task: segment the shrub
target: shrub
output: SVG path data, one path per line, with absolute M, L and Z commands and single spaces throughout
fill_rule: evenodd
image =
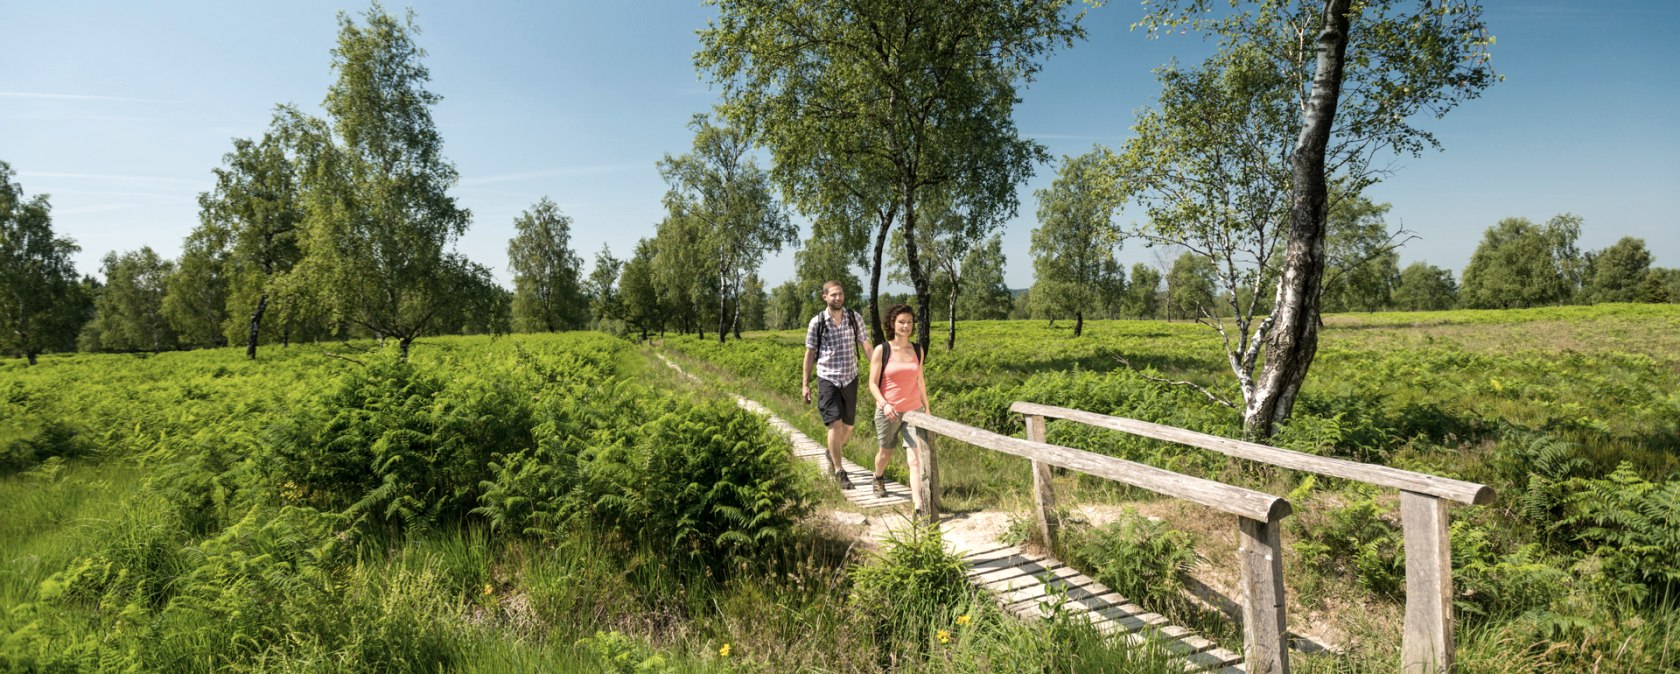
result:
M 1575 478 L 1562 485 L 1567 495 L 1563 515 L 1554 529 L 1580 546 L 1583 553 L 1600 560 L 1605 577 L 1614 593 L 1625 596 L 1636 602 L 1648 602 L 1655 598 L 1680 596 L 1680 501 L 1680 481 L 1653 483 L 1642 478 L 1626 463 L 1606 478 L 1594 480 Z
M 1354 500 L 1344 506 L 1326 510 L 1318 509 L 1301 512 L 1288 521 L 1296 540 L 1292 546 L 1306 564 L 1320 573 L 1334 573 L 1350 577 L 1368 591 L 1394 599 L 1403 597 L 1405 572 L 1401 529 L 1384 517 L 1389 510 L 1376 501 L 1374 489 L 1356 488 Z
M 875 629 L 878 645 L 888 652 L 900 650 L 918 652 L 927 645 L 934 630 L 952 623 L 956 609 L 967 604 L 975 591 L 967 581 L 962 560 L 944 548 L 942 536 L 936 525 L 913 524 L 905 530 L 891 532 L 882 552 L 853 568 L 851 575 L 854 585 L 852 604 Z
M 1194 538 L 1187 532 L 1173 529 L 1163 522 L 1152 520 L 1128 508 L 1115 520 L 1100 526 L 1067 530 L 1067 542 L 1072 564 L 1079 568 L 1094 570 L 1093 578 L 1126 596 L 1164 610 L 1167 605 L 1178 602 L 1184 586 L 1182 579 L 1196 560 Z

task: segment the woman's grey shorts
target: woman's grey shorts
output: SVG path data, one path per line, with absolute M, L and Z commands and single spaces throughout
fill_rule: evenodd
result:
M 874 423 L 879 447 L 888 448 L 895 446 L 894 440 L 902 440 L 903 446 L 910 447 L 913 440 L 912 432 L 925 439 L 924 431 L 920 429 L 915 429 L 903 423 L 902 414 L 895 420 L 889 420 L 881 410 L 877 407 L 874 418 Z M 911 411 L 920 411 L 920 407 Z

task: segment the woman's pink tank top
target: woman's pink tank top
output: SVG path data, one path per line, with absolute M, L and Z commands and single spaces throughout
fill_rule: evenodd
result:
M 886 402 L 898 412 L 905 412 L 920 408 L 923 397 L 921 386 L 921 366 L 914 348 L 900 350 L 894 348 L 884 370 L 884 375 L 880 385 Z

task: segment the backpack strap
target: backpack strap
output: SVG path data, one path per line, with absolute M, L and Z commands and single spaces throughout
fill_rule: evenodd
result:
M 883 341 L 881 345 L 882 353 L 882 359 L 880 369 L 876 372 L 877 378 L 877 389 L 884 383 L 884 373 L 887 363 L 890 359 L 891 347 L 889 342 Z
M 884 373 L 887 364 L 890 359 L 891 347 L 889 342 L 883 342 L 881 346 L 883 353 L 881 365 L 877 373 L 877 387 L 880 387 L 884 381 Z M 919 343 L 911 342 L 918 366 L 922 365 L 925 352 L 923 348 Z

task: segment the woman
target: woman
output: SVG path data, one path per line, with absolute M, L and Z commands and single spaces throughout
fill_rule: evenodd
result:
M 906 456 L 913 483 L 920 480 L 921 467 L 914 443 L 923 437 L 903 423 L 902 414 L 913 411 L 928 411 L 927 389 L 922 364 L 924 355 L 921 346 L 909 342 L 909 336 L 915 326 L 915 314 L 909 306 L 899 303 L 888 310 L 885 323 L 888 340 L 872 350 L 870 358 L 870 389 L 876 403 L 875 424 L 879 450 L 875 460 L 873 490 L 877 497 L 887 496 L 883 473 L 899 437 L 911 450 Z

